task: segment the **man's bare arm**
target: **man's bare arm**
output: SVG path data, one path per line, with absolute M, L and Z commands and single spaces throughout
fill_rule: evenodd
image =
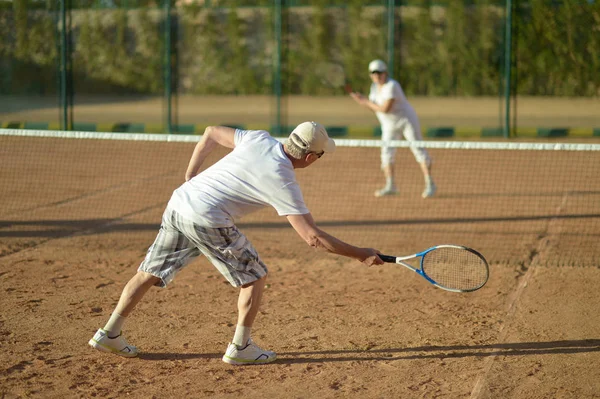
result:
M 229 148 L 235 148 L 234 138 L 235 134 L 235 129 L 222 126 L 210 126 L 205 129 L 203 136 L 196 146 L 193 153 L 187 168 L 185 176 L 185 180 L 187 181 L 197 175 L 201 165 L 217 145 L 220 145 Z
M 287 217 L 289 222 L 299 235 L 312 247 L 319 249 L 323 249 L 331 253 L 353 258 L 358 260 L 368 265 L 384 264 L 378 256 L 378 251 L 372 248 L 360 248 L 344 242 L 330 235 L 317 227 L 311 214 L 309 213 L 302 215 L 288 215 Z

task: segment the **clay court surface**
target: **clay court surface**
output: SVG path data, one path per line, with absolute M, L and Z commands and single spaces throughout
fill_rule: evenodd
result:
M 270 269 L 269 283 L 253 335 L 258 343 L 279 353 L 275 364 L 236 368 L 220 361 L 235 328 L 237 293 L 203 257 L 186 267 L 167 289 L 152 289 L 129 318 L 123 334 L 142 351 L 138 359 L 126 359 L 92 350 L 86 343 L 107 320 L 126 282 L 134 273 L 157 232 L 161 214 L 172 191 L 181 183 L 194 144 L 0 137 L 2 204 L 0 211 L 0 397 L 217 398 L 600 398 L 600 298 L 597 287 L 600 276 L 600 179 L 596 176 L 600 154 L 484 152 L 432 150 L 439 193 L 430 200 L 421 200 L 422 180 L 409 150 L 398 150 L 398 168 L 402 183 L 400 196 L 377 199 L 371 193 L 382 184 L 376 148 L 343 148 L 297 174 L 309 207 L 321 228 L 356 245 L 374 247 L 393 255 L 406 255 L 440 243 L 464 244 L 480 250 L 490 260 L 491 276 L 487 285 L 476 293 L 456 294 L 436 289 L 415 274 L 394 264 L 368 268 L 353 260 L 311 250 L 276 212 L 267 209 L 240 221 L 239 226 L 249 236 Z

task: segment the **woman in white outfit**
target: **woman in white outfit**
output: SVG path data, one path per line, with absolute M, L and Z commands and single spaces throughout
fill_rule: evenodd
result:
M 349 95 L 359 104 L 368 108 L 375 113 L 381 125 L 382 134 L 381 165 L 387 184 L 381 189 L 375 192 L 376 197 L 399 194 L 396 186 L 394 169 L 396 148 L 388 145 L 390 140 L 399 140 L 403 138 L 409 141 L 421 141 L 422 137 L 418 118 L 414 109 L 407 100 L 405 95 L 400 85 L 396 80 L 389 78 L 386 64 L 381 60 L 373 60 L 369 65 L 369 70 L 372 82 L 368 98 L 361 94 L 353 92 Z M 422 170 L 425 182 L 425 188 L 422 194 L 422 198 L 429 198 L 435 194 L 436 188 L 431 175 L 431 159 L 426 149 L 411 147 L 413 153 Z

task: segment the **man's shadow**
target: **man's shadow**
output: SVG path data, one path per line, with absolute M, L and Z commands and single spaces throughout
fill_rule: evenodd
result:
M 278 358 L 276 363 L 290 364 L 299 363 L 313 363 L 359 361 L 384 361 L 423 359 L 436 358 L 440 359 L 473 357 L 510 356 L 565 354 L 600 352 L 600 339 L 585 339 L 581 340 L 568 340 L 540 342 L 506 343 L 482 345 L 423 346 L 414 347 L 364 350 L 357 349 L 312 351 L 278 352 Z M 203 358 L 208 359 L 222 357 L 222 353 L 140 353 L 139 358 L 143 360 L 182 360 Z

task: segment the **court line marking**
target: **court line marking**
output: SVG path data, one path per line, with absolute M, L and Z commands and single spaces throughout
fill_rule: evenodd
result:
M 516 313 L 517 303 L 525 289 L 528 285 L 530 280 L 537 270 L 538 261 L 540 254 L 548 242 L 546 238 L 547 234 L 541 237 L 535 249 L 535 254 L 532 258 L 528 269 L 508 303 L 506 321 L 501 327 L 498 339 L 499 343 L 505 343 L 509 328 L 512 323 L 514 314 Z M 499 355 L 495 354 L 485 358 L 483 370 L 476 382 L 469 399 L 478 399 L 482 397 L 493 363 Z M 568 199 L 568 193 L 565 193 L 560 204 L 557 208 L 556 212 L 556 216 L 560 215 L 566 204 Z M 556 217 L 548 221 L 546 232 L 550 231 L 552 222 L 558 220 Z
M 501 343 L 505 343 L 509 328 L 516 310 L 516 304 L 527 286 L 531 277 L 537 269 L 532 261 L 532 264 L 527 271 L 524 277 L 513 294 L 508 306 L 507 313 L 507 322 L 501 327 L 498 341 Z M 477 380 L 470 396 L 471 399 L 475 399 L 480 398 L 484 388 L 487 383 L 487 379 L 494 361 L 498 355 L 494 354 L 486 358 L 485 361 L 483 371 Z

